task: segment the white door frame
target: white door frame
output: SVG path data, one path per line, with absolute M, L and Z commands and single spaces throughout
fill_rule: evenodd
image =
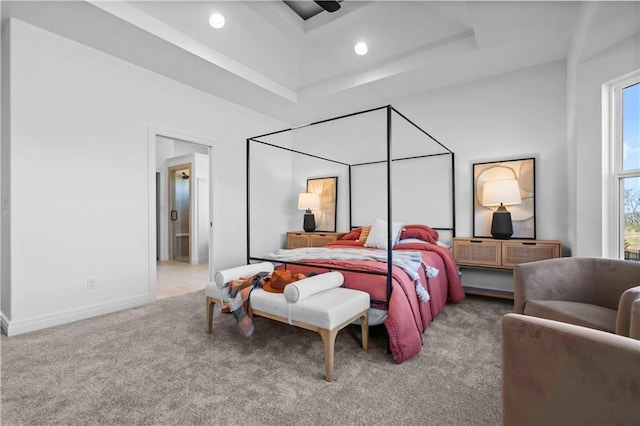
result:
M 157 281 L 156 250 L 157 246 L 156 223 L 156 165 L 156 140 L 158 136 L 179 140 L 209 147 L 209 219 L 210 226 L 209 231 L 209 279 L 213 281 L 214 261 L 214 251 L 218 244 L 218 235 L 215 219 L 218 215 L 217 207 L 218 183 L 220 178 L 217 173 L 216 160 L 218 146 L 216 142 L 183 134 L 178 132 L 149 125 L 148 130 L 148 186 L 149 202 L 148 206 L 149 220 L 148 230 L 149 236 L 149 253 L 148 257 L 149 269 L 149 294 L 157 298 Z

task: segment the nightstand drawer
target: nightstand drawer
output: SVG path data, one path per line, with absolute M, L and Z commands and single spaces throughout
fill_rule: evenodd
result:
M 480 266 L 497 267 L 501 266 L 501 258 L 502 254 L 500 242 L 491 240 L 469 239 L 454 239 L 453 244 L 453 254 L 457 263 L 461 265 L 467 264 L 468 265 Z
M 314 233 L 309 236 L 309 247 L 321 247 L 329 243 L 337 240 L 337 235 L 334 233 Z
M 504 241 L 502 244 L 502 262 L 503 266 L 511 268 L 516 264 L 560 257 L 560 242 L 554 242 L 520 241 Z
M 304 247 L 308 247 L 309 241 L 307 234 L 303 232 L 299 233 L 288 232 L 287 235 L 287 249 L 299 248 Z

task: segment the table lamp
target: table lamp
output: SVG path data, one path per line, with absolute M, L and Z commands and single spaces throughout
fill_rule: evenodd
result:
M 316 229 L 315 218 L 312 209 L 320 209 L 321 206 L 320 201 L 320 195 L 312 193 L 300 193 L 298 199 L 298 204 L 297 208 L 300 210 L 306 210 L 304 215 L 303 228 L 305 232 L 312 232 Z
M 509 239 L 513 233 L 512 221 L 510 212 L 503 206 L 508 205 L 516 205 L 521 203 L 520 190 L 517 179 L 509 179 L 507 180 L 498 180 L 485 182 L 483 186 L 483 195 L 482 202 L 483 206 L 491 207 L 500 206 L 493 213 L 491 228 L 491 233 L 494 239 Z

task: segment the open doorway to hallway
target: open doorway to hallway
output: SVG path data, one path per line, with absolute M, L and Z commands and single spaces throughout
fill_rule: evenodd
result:
M 210 208 L 211 187 L 210 180 L 210 147 L 200 144 L 157 134 L 155 138 L 156 146 L 156 299 L 184 294 L 204 289 L 210 278 L 210 270 L 209 266 L 211 221 Z

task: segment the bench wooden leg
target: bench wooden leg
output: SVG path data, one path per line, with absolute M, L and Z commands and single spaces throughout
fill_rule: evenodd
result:
M 366 310 L 360 319 L 361 323 L 361 341 L 362 349 L 367 352 L 368 346 L 368 312 L 370 311 Z
M 216 300 L 210 297 L 206 297 L 206 321 L 207 333 L 210 334 L 212 333 L 212 328 L 213 312 Z
M 322 338 L 323 339 L 325 356 L 325 379 L 327 382 L 331 382 L 333 378 L 334 352 L 335 340 L 337 335 L 338 329 L 331 330 L 323 329 L 319 329 L 318 331 Z

